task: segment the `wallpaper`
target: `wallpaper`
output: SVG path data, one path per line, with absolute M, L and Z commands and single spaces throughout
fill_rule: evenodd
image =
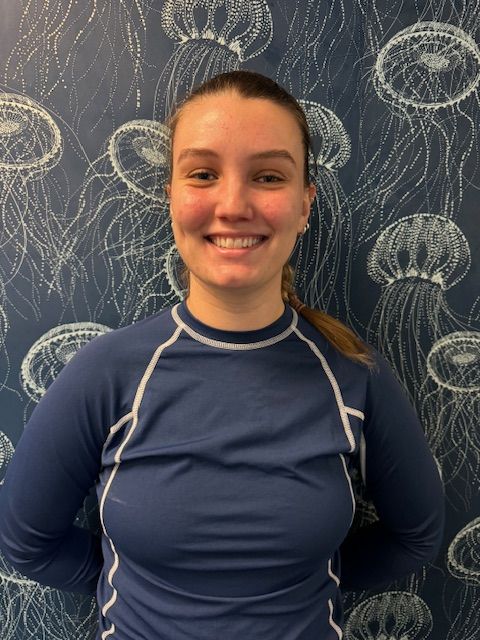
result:
M 379 592 L 345 593 L 347 640 L 480 640 L 480 321 L 479 260 L 480 0 L 152 0 L 0 0 L 0 483 L 31 411 L 68 360 L 92 337 L 135 322 L 183 298 L 179 270 L 181 263 L 173 241 L 164 189 L 168 156 L 168 133 L 163 123 L 174 104 L 193 86 L 219 72 L 241 68 L 257 70 L 275 79 L 302 101 L 314 142 L 309 168 L 318 189 L 309 232 L 301 239 L 293 256 L 298 293 L 307 303 L 341 318 L 385 355 L 418 411 L 445 488 L 447 518 L 444 541 L 438 559 L 414 576 Z M 2 640 L 94 638 L 97 612 L 94 599 L 44 587 L 20 575 L 0 555 L 0 619 Z M 357 483 L 357 522 L 374 521 L 377 516 Z M 90 496 L 76 519 L 79 526 L 98 527 L 95 502 Z

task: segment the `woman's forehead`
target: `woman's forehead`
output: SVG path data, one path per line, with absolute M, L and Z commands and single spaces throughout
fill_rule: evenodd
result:
M 232 131 L 255 137 L 251 139 L 240 137 L 240 141 L 253 144 L 275 140 L 282 141 L 282 146 L 289 145 L 293 150 L 298 144 L 302 153 L 302 139 L 300 127 L 294 115 L 285 107 L 265 98 L 246 98 L 235 92 L 223 93 L 197 97 L 183 107 L 175 129 L 174 142 L 183 145 L 188 142 L 189 147 L 193 141 L 205 146 L 209 141 L 223 141 L 222 136 Z

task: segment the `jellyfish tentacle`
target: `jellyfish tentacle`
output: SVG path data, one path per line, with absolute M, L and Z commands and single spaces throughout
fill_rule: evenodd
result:
M 424 385 L 424 396 L 421 408 L 421 415 L 432 451 L 440 464 L 448 499 L 456 509 L 460 503 L 468 510 L 473 495 L 480 487 L 480 438 L 476 425 L 472 424 L 472 417 L 480 413 L 480 332 L 464 330 L 451 332 L 438 339 L 433 345 L 428 355 L 426 364 L 428 376 Z

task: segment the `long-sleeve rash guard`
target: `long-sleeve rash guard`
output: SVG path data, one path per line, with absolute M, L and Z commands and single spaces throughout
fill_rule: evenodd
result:
M 184 301 L 143 320 L 97 337 L 80 350 L 63 369 L 33 412 L 8 469 L 0 496 L 0 545 L 8 561 L 25 576 L 63 590 L 96 594 L 99 605 L 98 639 L 125 640 L 245 640 L 337 640 L 342 637 L 341 589 L 371 588 L 414 572 L 436 555 L 441 541 L 444 515 L 443 490 L 438 471 L 414 411 L 388 365 L 378 354 L 375 370 L 355 363 L 339 354 L 316 329 L 287 304 L 282 316 L 265 328 L 249 331 L 226 331 L 207 326 L 191 315 Z M 361 449 L 366 487 L 377 509 L 379 520 L 347 537 L 356 507 L 348 467 Z M 101 538 L 72 524 L 91 486 L 96 488 L 102 527 Z

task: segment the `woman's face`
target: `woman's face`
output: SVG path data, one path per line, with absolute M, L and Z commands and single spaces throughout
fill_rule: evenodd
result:
M 295 119 L 285 108 L 265 99 L 246 99 L 233 92 L 197 98 L 185 107 L 177 124 L 173 142 L 173 163 L 171 183 L 168 187 L 171 203 L 172 226 L 178 251 L 190 271 L 190 295 L 200 287 L 215 290 L 217 294 L 226 289 L 248 292 L 280 293 L 282 267 L 287 261 L 294 247 L 298 233 L 302 232 L 309 215 L 311 199 L 315 196 L 314 186 L 304 186 L 304 153 L 300 128 Z

